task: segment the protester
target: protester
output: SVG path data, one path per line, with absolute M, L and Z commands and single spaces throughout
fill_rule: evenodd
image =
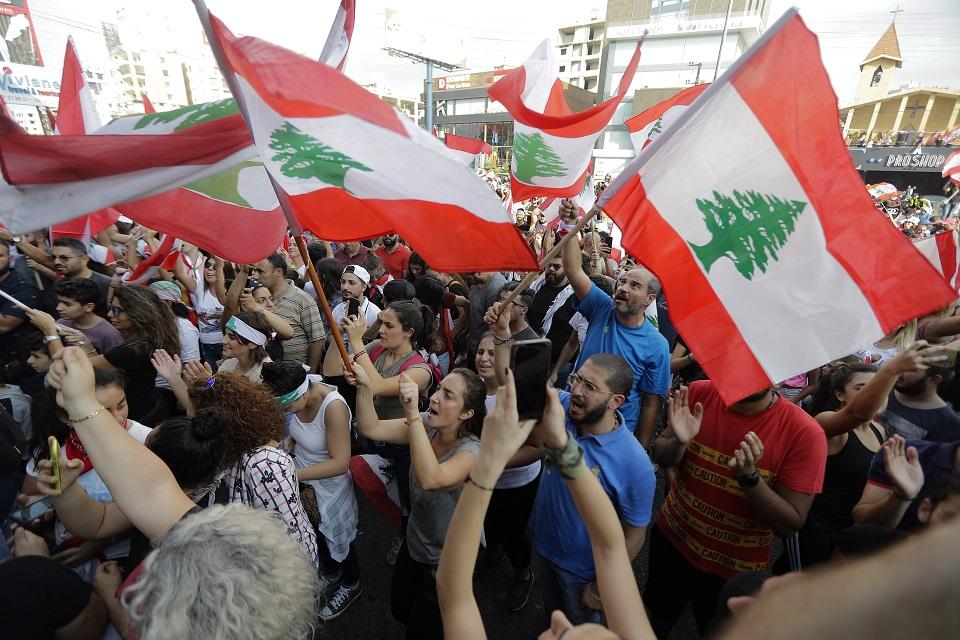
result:
M 41 383 L 36 375 L 25 366 L 29 353 L 25 348 L 23 340 L 31 331 L 25 311 L 5 298 L 0 298 L 0 362 L 11 369 L 6 374 L 13 381 L 25 383 L 29 391 L 39 390 Z M 26 306 L 36 308 L 39 297 L 36 287 L 17 273 L 11 269 L 10 244 L 4 241 L 0 245 L 0 290 L 18 300 Z
M 800 408 L 779 396 L 771 386 L 726 406 L 711 381 L 701 381 L 682 388 L 669 399 L 669 424 L 653 445 L 653 461 L 665 468 L 677 467 L 677 475 L 663 505 L 651 537 L 650 574 L 643 595 L 656 636 L 665 639 L 690 600 L 699 633 L 704 633 L 715 611 L 717 597 L 725 581 L 741 572 L 765 570 L 770 559 L 773 535 L 790 536 L 802 527 L 815 495 L 821 491 L 828 447 L 822 428 Z
M 145 561 L 142 574 L 127 596 L 127 607 L 136 635 L 143 640 L 175 637 L 302 638 L 312 635 L 317 589 L 316 575 L 308 559 L 271 516 L 237 505 L 197 510 L 161 459 L 123 433 L 112 417 L 100 408 L 94 395 L 93 369 L 83 352 L 68 347 L 54 365 L 49 377 L 91 460 L 111 492 L 118 507 L 131 523 L 157 546 Z
M 405 279 L 412 283 L 414 283 L 416 279 L 426 274 L 429 269 L 428 265 L 418 253 L 412 252 L 409 258 L 407 270 L 406 269 Z
M 509 329 L 513 340 L 517 341 L 524 340 L 534 340 L 541 337 L 528 323 L 526 317 L 529 308 L 534 296 L 529 290 L 524 290 L 516 296 L 510 304 L 509 317 Z M 498 301 L 502 305 L 517 287 L 519 283 L 511 282 L 504 285 L 498 295 Z
M 182 259 L 176 263 L 175 273 L 177 278 L 188 291 L 193 308 L 196 313 L 200 348 L 202 360 L 210 365 L 216 373 L 218 363 L 222 358 L 222 339 L 220 320 L 223 315 L 226 297 L 223 260 L 200 252 L 196 257 L 197 267 L 188 271 Z
M 148 286 L 163 301 L 169 305 L 174 315 L 178 330 L 181 348 L 180 353 L 180 358 L 183 363 L 201 360 L 200 339 L 201 335 L 199 329 L 189 320 L 190 310 L 182 301 L 182 293 L 178 285 L 172 282 L 160 280 L 152 283 Z
M 555 365 L 572 331 L 570 320 L 575 313 L 574 306 L 573 288 L 569 283 L 563 270 L 562 259 L 558 255 L 544 264 L 543 279 L 534 285 L 535 293 L 526 317 L 529 324 L 538 334 L 550 340 L 552 345 L 551 354 L 551 368 Z
M 960 440 L 960 415 L 937 394 L 940 386 L 954 377 L 954 371 L 950 368 L 935 366 L 932 362 L 928 368 L 902 372 L 889 394 L 886 409 L 880 414 L 879 419 L 889 435 L 899 435 L 907 439 L 920 439 L 939 442 Z
M 411 250 L 402 242 L 398 234 L 393 233 L 382 236 L 382 245 L 374 249 L 374 253 L 379 257 L 384 267 L 392 277 L 399 280 L 404 278 L 408 269 L 411 254 Z
M 343 268 L 349 265 L 362 266 L 365 259 L 369 251 L 367 247 L 360 242 L 346 242 L 334 253 L 333 257 L 340 263 Z
M 262 315 L 245 311 L 233 316 L 226 322 L 222 339 L 222 354 L 224 358 L 217 371 L 238 373 L 255 382 L 260 382 L 262 375 L 262 368 L 265 363 L 273 362 L 267 351 L 267 347 L 271 341 L 271 327 L 267 326 Z
M 363 367 L 355 367 L 352 376 L 357 385 L 357 426 L 359 433 L 371 439 L 410 446 L 412 471 L 409 475 L 410 513 L 405 536 L 394 569 L 391 587 L 391 608 L 394 618 L 406 625 L 406 638 L 426 639 L 443 637 L 442 626 L 433 571 L 439 562 L 448 526 L 464 483 L 473 467 L 479 447 L 478 433 L 485 415 L 485 384 L 474 372 L 457 368 L 441 381 L 437 391 L 431 396 L 428 410 L 421 414 L 418 407 L 419 388 L 405 373 L 400 382 L 400 395 L 405 415 L 404 419 L 379 420 L 374 405 L 370 379 Z
M 274 253 L 266 259 L 257 262 L 250 272 L 269 288 L 274 306 L 274 312 L 289 323 L 293 329 L 293 336 L 282 341 L 284 352 L 284 360 L 307 365 L 311 372 L 318 372 L 323 354 L 324 335 L 319 311 L 315 302 L 302 290 L 297 288 L 292 281 L 287 279 L 287 262 L 279 253 Z M 241 270 L 241 278 L 245 275 Z
M 504 276 L 498 272 L 492 273 L 475 273 L 465 274 L 466 283 L 470 286 L 468 298 L 470 302 L 469 325 L 468 356 L 469 361 L 473 361 L 480 338 L 489 329 L 484 321 L 485 314 L 499 298 L 500 292 L 506 283 Z
M 564 272 L 572 287 L 577 300 L 575 306 L 590 323 L 578 357 L 577 366 L 596 353 L 615 353 L 624 357 L 634 372 L 636 381 L 621 411 L 629 429 L 633 429 L 644 446 L 649 446 L 653 441 L 660 398 L 668 393 L 670 385 L 669 350 L 667 340 L 645 319 L 644 310 L 655 300 L 661 285 L 654 275 L 645 269 L 635 269 L 620 277 L 612 300 L 606 296 L 590 280 L 582 268 L 582 262 L 579 250 L 573 243 L 567 243 L 562 250 Z M 562 200 L 560 214 L 566 225 L 575 225 L 577 220 L 577 207 L 569 200 Z
M 351 453 L 351 427 L 352 415 L 346 402 L 333 386 L 310 380 L 303 368 L 291 363 L 272 363 L 264 369 L 265 382 L 291 420 L 287 423 L 290 434 L 285 448 L 292 451 L 299 481 L 307 483 L 313 490 L 319 517 L 318 543 L 320 555 L 321 587 L 329 597 L 319 615 L 325 622 L 339 617 L 362 592 L 359 559 L 354 541 L 357 535 L 358 509 L 349 468 Z
M 113 325 L 102 317 L 96 314 L 95 310 L 100 290 L 93 280 L 85 279 L 76 279 L 72 280 L 61 280 L 55 283 L 54 288 L 57 300 L 56 310 L 60 317 L 56 324 L 79 330 L 100 354 L 104 354 L 122 341 L 122 337 Z
M 104 317 L 107 315 L 108 294 L 111 288 L 111 281 L 109 277 L 91 270 L 89 266 L 89 259 L 85 245 L 75 238 L 63 237 L 55 239 L 52 248 L 52 258 L 57 274 L 66 280 L 91 279 L 96 284 L 100 291 L 100 297 L 95 307 L 95 313 Z

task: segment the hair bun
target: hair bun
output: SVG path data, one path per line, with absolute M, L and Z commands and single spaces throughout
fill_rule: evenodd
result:
M 261 377 L 264 382 L 275 381 L 283 377 L 284 373 L 284 368 L 282 367 L 280 362 L 275 362 L 271 361 L 262 363 L 261 372 Z
M 221 436 L 229 423 L 229 415 L 224 411 L 217 409 L 200 409 L 191 419 L 191 430 L 194 436 L 197 440 L 202 442 L 215 439 Z

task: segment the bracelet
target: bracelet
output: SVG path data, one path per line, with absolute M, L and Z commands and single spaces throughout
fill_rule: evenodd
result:
M 412 418 L 404 418 L 404 422 L 407 427 L 408 425 L 408 427 L 417 422 L 422 422 L 422 418 L 420 414 L 419 413 L 416 417 Z
M 43 341 L 44 345 L 49 344 L 52 342 L 61 340 L 60 336 L 58 335 L 46 335 L 48 336 L 44 336 Z
M 575 228 L 576 224 L 572 224 L 561 221 L 558 225 L 559 229 L 564 232 L 569 232 Z
M 492 338 L 495 345 L 502 345 L 510 342 L 513 340 L 512 336 L 507 338 L 500 338 L 495 335 Z
M 602 604 L 602 600 L 599 594 L 600 593 L 596 593 L 591 589 L 590 588 L 590 583 L 587 583 L 586 587 L 587 591 L 591 597 L 595 598 L 597 602 Z
M 105 408 L 102 404 L 98 409 L 91 413 L 87 415 L 80 418 L 74 419 L 71 418 L 67 420 L 73 424 L 78 424 L 89 420 L 97 416 L 105 410 Z
M 366 350 L 364 349 L 355 354 L 352 358 L 352 362 L 356 365 L 358 358 L 362 356 L 367 354 Z
M 485 491 L 492 491 L 495 489 L 492 487 L 488 487 L 481 485 L 472 479 L 472 478 L 469 474 L 466 479 L 470 484 L 472 484 L 478 488 Z
M 578 478 L 587 467 L 583 464 L 583 450 L 575 439 L 568 436 L 568 440 L 562 448 L 554 448 L 543 446 L 541 448 L 550 464 L 555 467 L 564 478 L 572 480 Z

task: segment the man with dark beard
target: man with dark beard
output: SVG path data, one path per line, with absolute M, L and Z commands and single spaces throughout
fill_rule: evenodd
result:
M 531 287 L 535 294 L 527 314 L 527 321 L 532 329 L 552 342 L 550 367 L 555 365 L 573 330 L 569 322 L 575 312 L 573 306 L 574 302 L 573 289 L 564 273 L 562 259 L 557 255 L 544 265 L 542 280 Z
M 954 374 L 952 369 L 931 366 L 924 371 L 901 374 L 889 396 L 886 409 L 877 417 L 885 429 L 887 437 L 899 435 L 908 440 L 924 440 L 938 442 L 950 442 L 960 440 L 960 417 L 938 394 L 938 386 L 952 378 Z
M 569 377 L 569 392 L 560 392 L 561 401 L 567 413 L 567 437 L 565 441 L 539 443 L 557 452 L 565 462 L 582 455 L 587 468 L 596 476 L 613 503 L 620 518 L 630 559 L 634 558 L 643 546 L 647 526 L 650 521 L 656 481 L 650 460 L 626 424 L 619 410 L 633 385 L 633 372 L 624 358 L 615 354 L 596 354 L 587 360 L 580 369 Z M 561 609 L 573 624 L 601 621 L 602 602 L 599 597 L 590 539 L 565 483 L 563 467 L 544 466 L 530 522 L 536 558 L 534 562 L 536 578 L 542 591 L 544 610 L 549 618 L 554 609 Z
M 690 599 L 699 633 L 703 635 L 716 609 L 716 599 L 726 581 L 742 572 L 767 570 L 774 536 L 789 537 L 802 527 L 815 496 L 822 490 L 828 443 L 822 428 L 813 418 L 769 387 L 726 406 L 711 381 L 697 381 L 675 393 L 669 400 L 669 424 L 653 445 L 653 461 L 665 468 L 673 467 L 678 471 L 651 534 L 650 573 L 643 597 L 657 638 L 666 638 Z
M 398 234 L 388 234 L 383 236 L 382 241 L 382 245 L 374 249 L 374 253 L 380 258 L 383 266 L 393 278 L 399 280 L 405 278 L 409 263 L 411 251 L 408 247 L 401 242 Z
M 0 380 L 7 376 L 9 381 L 17 384 L 29 393 L 39 391 L 42 387 L 42 377 L 25 364 L 30 353 L 26 345 L 25 337 L 32 329 L 24 311 L 5 298 L 0 298 L 0 365 L 6 369 L 0 373 Z M 0 290 L 13 297 L 29 307 L 36 308 L 38 299 L 38 291 L 32 282 L 27 280 L 11 268 L 11 245 L 5 241 L 0 241 Z M 45 343 L 54 340 L 60 340 L 59 336 L 44 337 Z
M 575 370 L 595 353 L 615 353 L 621 355 L 629 364 L 634 373 L 636 382 L 630 391 L 621 410 L 627 425 L 637 436 L 645 447 L 652 443 L 661 396 L 666 396 L 670 386 L 670 362 L 669 345 L 661 333 L 645 318 L 644 311 L 655 300 L 660 290 L 660 283 L 652 273 L 642 268 L 633 269 L 620 275 L 612 299 L 595 286 L 583 269 L 580 249 L 572 242 L 567 242 L 562 251 L 563 269 L 576 297 L 575 308 L 587 319 L 589 325 Z M 569 200 L 564 199 L 560 206 L 560 215 L 567 230 L 576 224 L 578 208 Z

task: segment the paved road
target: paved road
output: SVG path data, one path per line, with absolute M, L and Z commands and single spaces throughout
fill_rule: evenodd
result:
M 358 495 L 360 514 L 358 549 L 363 575 L 364 592 L 341 617 L 318 628 L 315 639 L 351 640 L 356 639 L 404 639 L 404 627 L 393 619 L 390 610 L 390 582 L 393 569 L 385 563 L 385 556 L 394 535 L 393 529 L 362 495 Z M 503 595 L 509 587 L 512 575 L 509 564 L 505 561 L 475 579 L 475 591 L 489 640 L 522 640 L 534 638 L 548 626 L 536 583 L 526 608 L 517 613 L 508 612 L 503 603 Z M 692 618 L 688 614 L 674 630 L 670 640 L 697 640 L 699 636 L 692 624 Z M 646 577 L 647 549 L 643 549 L 633 566 L 642 589 Z

